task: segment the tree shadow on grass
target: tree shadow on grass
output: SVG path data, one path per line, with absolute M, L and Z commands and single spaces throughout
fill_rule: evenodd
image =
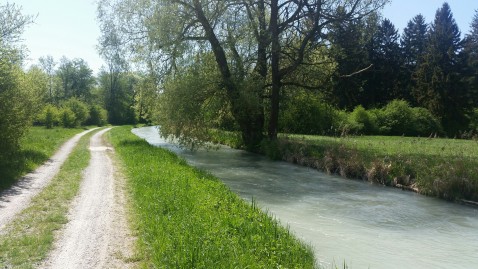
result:
M 33 150 L 22 150 L 8 156 L 0 156 L 0 192 L 9 188 L 14 184 L 24 175 L 32 171 L 37 167 L 47 161 L 50 158 L 42 152 Z

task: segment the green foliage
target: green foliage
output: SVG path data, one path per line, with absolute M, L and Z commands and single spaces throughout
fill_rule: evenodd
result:
M 312 134 L 330 134 L 334 128 L 337 115 L 337 111 L 330 105 L 324 102 L 320 94 L 307 92 L 302 90 L 297 90 L 287 95 L 284 107 L 281 111 L 280 120 L 280 126 L 279 131 L 289 133 Z
M 89 114 L 88 106 L 83 102 L 79 100 L 76 98 L 72 98 L 64 102 L 62 106 L 68 111 L 68 110 L 74 113 L 74 117 L 67 116 L 67 124 L 69 120 L 73 120 L 73 125 L 69 124 L 63 126 L 68 127 L 75 127 L 80 126 L 85 123 L 88 118 Z M 69 112 L 66 113 L 69 114 Z
M 89 117 L 86 124 L 91 125 L 103 126 L 108 123 L 107 122 L 107 111 L 100 106 L 98 105 L 91 105 L 89 108 Z
M 375 115 L 378 129 L 380 130 L 378 134 L 387 135 L 423 136 L 429 136 L 432 134 L 442 134 L 443 130 L 439 121 L 431 113 L 431 112 L 424 108 L 412 108 L 406 101 L 400 100 L 394 100 L 382 109 L 378 110 L 372 110 L 371 112 Z
M 135 137 L 127 127 L 119 127 L 110 130 L 110 139 L 125 168 L 129 188 L 132 195 L 131 200 L 133 206 L 132 215 L 139 239 L 139 252 L 144 255 L 143 267 L 156 268 L 316 268 L 311 248 L 298 241 L 287 229 L 280 226 L 279 222 L 261 211 L 254 203 L 250 205 L 229 190 L 221 181 L 207 173 L 188 166 L 184 160 L 164 149 L 152 147 L 143 140 Z
M 371 114 L 360 105 L 359 105 L 349 114 L 348 121 L 348 128 L 351 133 L 356 134 L 371 134 L 376 133 L 376 128 L 377 130 L 375 119 Z
M 181 73 L 174 76 L 169 76 L 166 80 L 163 91 L 159 98 L 158 113 L 158 121 L 161 126 L 160 132 L 166 137 L 172 136 L 178 139 L 181 144 L 192 147 L 200 145 L 205 141 L 209 141 L 209 129 L 223 127 L 224 120 L 230 118 L 230 107 L 225 99 L 223 90 L 219 88 L 217 70 L 214 65 L 208 64 L 211 60 L 211 56 L 204 56 L 199 62 L 192 66 L 184 69 Z M 248 102 L 246 97 L 242 102 Z M 249 113 L 246 109 L 243 113 Z
M 469 129 L 471 131 L 478 134 L 478 108 L 475 108 L 469 115 L 470 120 Z
M 19 149 L 21 139 L 31 123 L 32 117 L 35 112 L 36 105 L 35 103 L 36 99 L 28 87 L 30 83 L 25 75 L 18 65 L 10 61 L 9 57 L 0 57 L 0 135 L 0 166 L 5 163 L 11 160 L 11 155 Z M 12 57 L 15 57 L 15 52 L 3 50 L 0 42 L 0 54 L 8 54 Z
M 75 114 L 71 109 L 66 107 L 67 108 L 62 108 L 59 113 L 62 126 L 66 128 L 73 128 L 77 126 L 76 124 L 77 120 L 76 119 Z
M 40 116 L 39 123 L 45 125 L 46 128 L 50 129 L 60 124 L 60 113 L 59 109 L 55 106 L 49 104 L 44 107 L 44 108 Z

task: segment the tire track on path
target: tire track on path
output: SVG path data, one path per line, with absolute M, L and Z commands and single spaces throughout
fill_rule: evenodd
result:
M 4 228 L 15 216 L 17 214 L 30 205 L 31 199 L 41 191 L 44 187 L 48 185 L 52 178 L 57 174 L 61 167 L 72 151 L 82 136 L 96 129 L 89 129 L 78 134 L 63 144 L 57 152 L 44 164 L 39 167 L 34 171 L 26 175 L 10 188 L 1 192 L 0 193 L 0 233 Z

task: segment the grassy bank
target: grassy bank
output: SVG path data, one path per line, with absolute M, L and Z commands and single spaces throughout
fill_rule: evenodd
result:
M 262 148 L 263 153 L 275 159 L 279 159 L 350 178 L 359 179 L 389 186 L 393 186 L 452 201 L 478 201 L 478 140 L 466 140 L 431 138 L 395 137 L 375 136 L 345 137 L 341 138 L 333 137 L 293 135 L 281 135 L 275 143 L 265 142 Z M 223 143 L 236 147 L 240 144 L 240 139 L 233 133 L 226 132 L 222 133 L 218 132 L 215 136 L 215 142 Z
M 90 138 L 94 131 L 82 137 L 78 144 L 63 165 L 60 171 L 50 184 L 40 194 L 33 198 L 30 207 L 21 212 L 14 221 L 7 226 L 0 237 L 0 268 L 35 268 L 47 254 L 52 247 L 54 238 L 54 232 L 62 227 L 67 221 L 67 215 L 70 202 L 78 192 L 82 176 L 82 172 L 87 166 L 89 162 L 90 156 L 88 148 Z
M 126 174 L 133 204 L 132 217 L 139 239 L 139 252 L 144 254 L 144 267 L 157 268 L 314 268 L 314 259 L 311 249 L 300 242 L 276 221 L 253 205 L 249 205 L 228 189 L 222 182 L 210 175 L 187 165 L 185 161 L 168 151 L 151 146 L 131 133 L 130 128 L 120 127 L 109 131 L 109 138 L 116 149 L 116 153 L 125 167 Z
M 21 150 L 13 156 L 8 163 L 2 164 L 0 162 L 0 191 L 9 187 L 20 177 L 33 170 L 50 158 L 61 145 L 74 135 L 84 130 L 82 129 L 71 129 L 61 128 L 47 129 L 43 127 L 31 127 L 25 137 L 22 138 L 21 145 Z

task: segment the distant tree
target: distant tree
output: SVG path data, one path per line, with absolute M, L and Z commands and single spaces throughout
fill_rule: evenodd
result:
M 370 63 L 373 65 L 367 72 L 366 78 L 367 80 L 364 91 L 365 97 L 363 105 L 367 107 L 382 106 L 394 99 L 403 98 L 399 77 L 401 64 L 401 60 L 398 31 L 388 19 L 383 19 L 377 30 L 370 40 L 368 46 Z
M 65 57 L 62 57 L 58 68 L 55 75 L 59 78 L 60 82 L 58 93 L 61 100 L 65 100 L 69 99 L 73 97 L 77 98 L 85 102 L 90 102 L 91 96 L 91 91 L 95 83 L 95 79 L 93 75 L 93 71 L 89 67 L 87 63 L 82 59 L 75 59 L 71 60 Z
M 48 76 L 48 86 L 49 92 L 48 90 L 49 95 L 48 102 L 53 103 L 54 101 L 54 97 L 53 92 L 55 68 L 56 64 L 57 64 L 54 59 L 51 55 L 47 55 L 49 56 L 39 58 L 39 62 L 41 67 L 43 70 Z
M 423 60 L 420 64 L 415 74 L 416 80 L 416 85 L 413 94 L 418 104 L 430 110 L 434 115 L 440 119 L 445 130 L 450 135 L 455 135 L 467 125 L 466 122 L 465 113 L 469 106 L 467 98 L 467 92 L 461 78 L 464 65 L 460 52 L 462 48 L 461 33 L 453 17 L 452 13 L 448 4 L 444 3 L 442 7 L 437 10 L 434 21 L 431 25 L 428 37 L 426 49 Z
M 409 21 L 406 28 L 403 31 L 401 42 L 403 62 L 402 77 L 405 99 L 413 103 L 414 99 L 412 97 L 412 89 L 415 85 L 412 76 L 416 71 L 417 67 L 421 64 L 426 47 L 428 26 L 425 22 L 425 18 L 420 14 Z

